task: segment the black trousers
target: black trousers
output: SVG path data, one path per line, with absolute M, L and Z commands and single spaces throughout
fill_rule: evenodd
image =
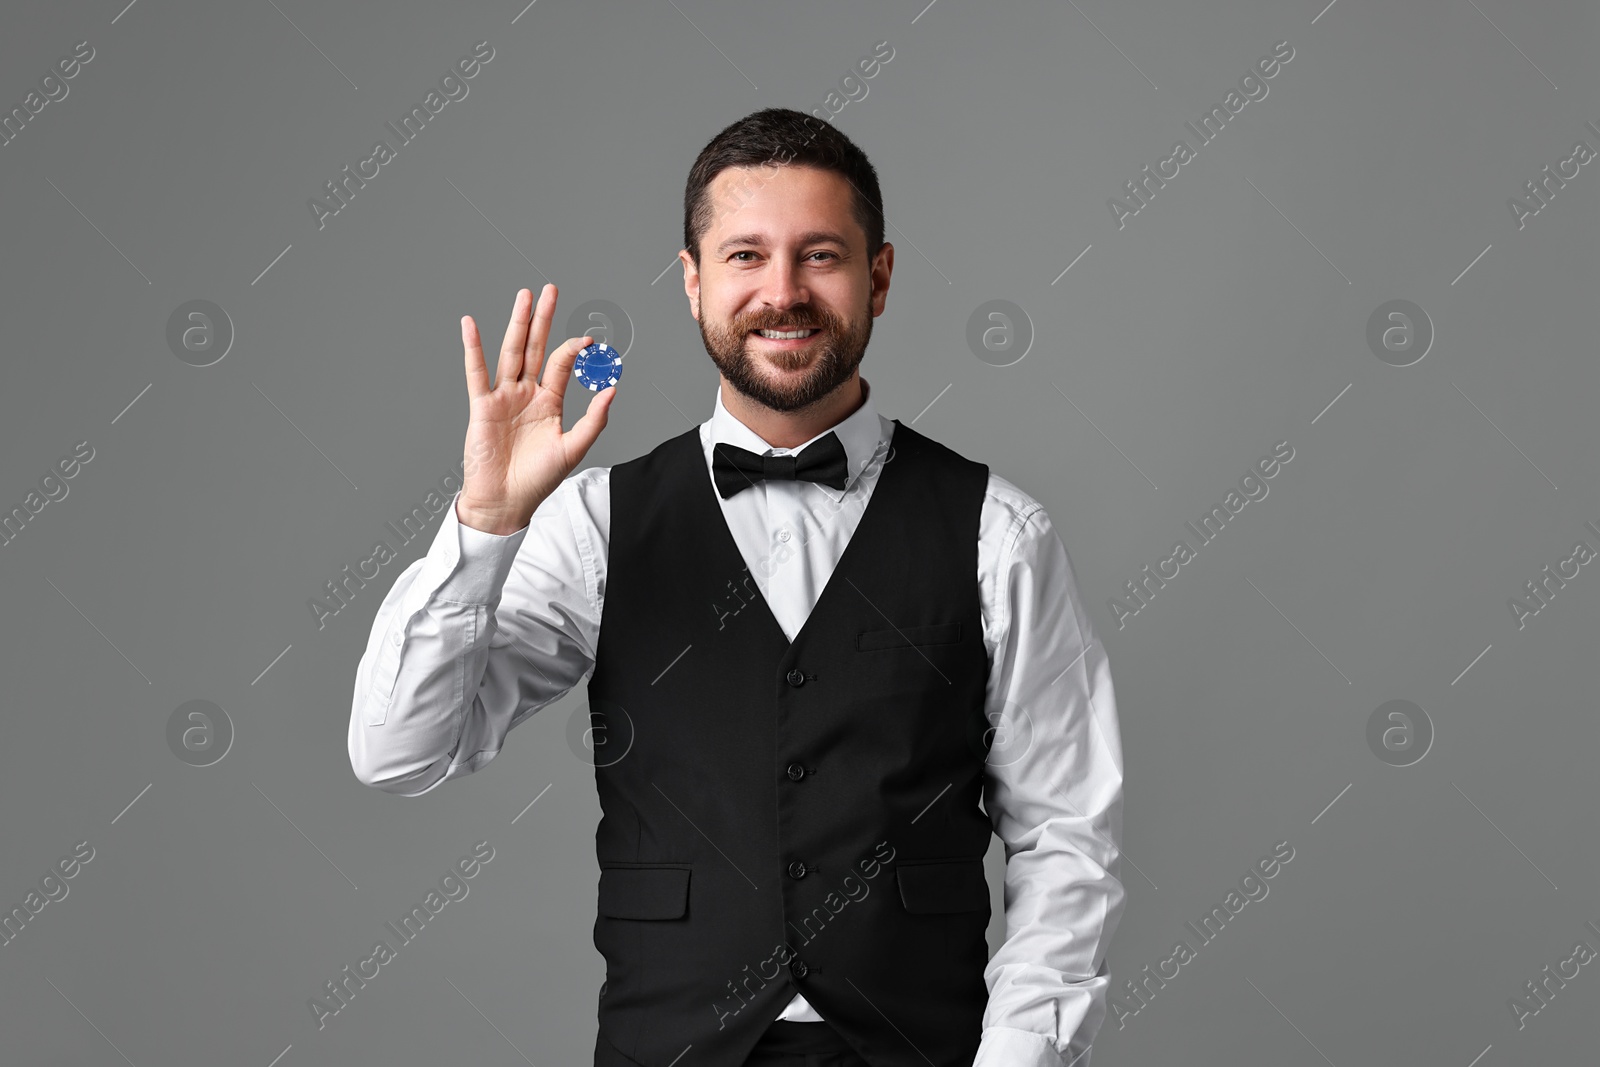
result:
M 824 1022 L 797 1022 L 777 1019 L 769 1026 L 745 1062 L 744 1067 L 870 1067 L 831 1026 Z

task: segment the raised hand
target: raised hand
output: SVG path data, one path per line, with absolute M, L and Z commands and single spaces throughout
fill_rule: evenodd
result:
M 579 464 L 605 425 L 616 386 L 596 392 L 582 418 L 567 432 L 562 429 L 563 400 L 578 351 L 593 340 L 589 335 L 569 339 L 549 354 L 541 379 L 539 369 L 559 291 L 549 283 L 540 292 L 536 308 L 531 291 L 519 289 L 502 344 L 495 383 L 491 384 L 477 326 L 471 315 L 461 321 L 470 412 L 464 455 L 463 487 L 457 502 L 457 517 L 464 525 L 493 534 L 508 534 L 527 526 L 535 510 Z

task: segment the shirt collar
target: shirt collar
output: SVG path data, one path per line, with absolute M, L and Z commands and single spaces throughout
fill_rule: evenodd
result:
M 813 442 L 830 432 L 835 433 L 845 450 L 849 471 L 844 489 L 838 489 L 819 483 L 813 483 L 836 502 L 852 489 L 854 483 L 879 448 L 883 437 L 882 422 L 872 401 L 868 382 L 862 377 L 863 402 L 856 410 L 842 420 L 795 448 L 778 448 L 771 445 L 729 411 L 723 404 L 721 385 L 717 388 L 713 415 L 708 421 L 709 437 L 706 446 L 708 455 L 717 443 L 725 442 L 757 453 L 782 455 L 797 454 Z

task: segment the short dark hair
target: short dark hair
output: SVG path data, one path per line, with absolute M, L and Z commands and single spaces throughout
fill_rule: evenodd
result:
M 707 189 L 713 178 L 728 167 L 802 165 L 838 173 L 853 185 L 852 214 L 866 236 L 869 265 L 884 243 L 882 198 L 875 169 L 864 153 L 839 129 L 815 116 L 786 108 L 767 108 L 752 113 L 724 128 L 703 148 L 690 170 L 684 197 L 684 244 L 698 269 L 700 262 L 700 241 L 713 222 L 713 208 Z

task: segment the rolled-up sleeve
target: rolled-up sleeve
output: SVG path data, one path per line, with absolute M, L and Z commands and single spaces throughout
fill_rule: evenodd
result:
M 1005 847 L 1005 939 L 984 971 L 989 993 L 976 1067 L 1089 1067 L 1088 1049 L 1106 1015 L 1110 979 L 1105 956 L 1126 900 L 1120 870 L 1122 779 L 1121 744 L 1109 661 L 1082 607 L 1069 557 L 1042 506 L 1034 502 L 1021 509 L 999 554 L 994 611 L 997 640 L 989 684 L 988 707 L 992 737 L 984 804 Z
M 360 782 L 398 795 L 422 795 L 448 780 L 479 770 L 498 754 L 509 730 L 577 685 L 591 668 L 599 622 L 600 581 L 595 536 L 581 488 L 593 491 L 609 471 L 595 467 L 567 479 L 539 507 L 526 528 L 507 535 L 490 534 L 460 524 L 453 499 L 428 552 L 401 572 L 379 607 L 356 675 L 347 740 L 352 769 Z

